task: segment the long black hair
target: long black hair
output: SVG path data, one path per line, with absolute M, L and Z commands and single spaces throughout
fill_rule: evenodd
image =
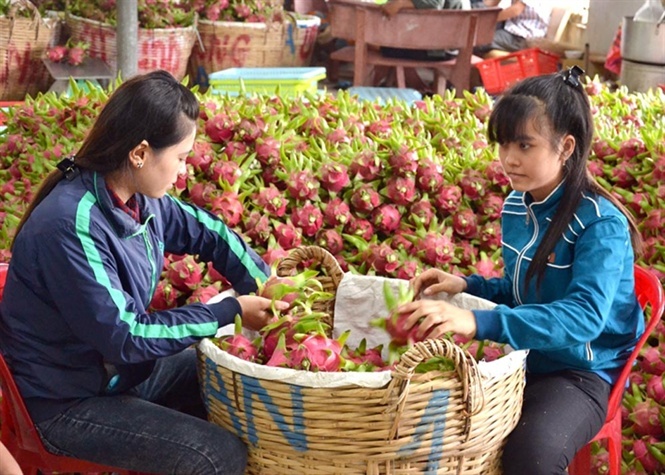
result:
M 128 167 L 130 151 L 145 139 L 155 151 L 180 143 L 190 132 L 192 124 L 197 120 L 199 113 L 199 104 L 195 95 L 187 88 L 181 84 L 168 72 L 159 70 L 142 75 L 135 76 L 122 84 L 112 93 L 76 155 L 75 163 L 77 167 L 105 174 Z M 14 240 L 35 208 L 65 176 L 57 167 L 44 180 L 18 225 Z
M 524 136 L 527 125 L 533 123 L 548 138 L 553 149 L 557 149 L 566 135 L 572 135 L 575 140 L 575 148 L 564 164 L 564 180 L 565 192 L 548 228 L 534 256 L 525 276 L 525 286 L 536 275 L 538 288 L 544 276 L 548 257 L 568 225 L 585 192 L 606 197 L 627 217 L 634 251 L 639 254 L 642 249 L 642 241 L 633 216 L 615 197 L 598 184 L 588 170 L 587 165 L 594 133 L 593 119 L 587 94 L 579 80 L 580 71 L 570 70 L 555 74 L 526 78 L 515 85 L 500 98 L 491 113 L 488 125 L 488 138 L 490 142 L 504 144 L 517 141 L 519 137 Z

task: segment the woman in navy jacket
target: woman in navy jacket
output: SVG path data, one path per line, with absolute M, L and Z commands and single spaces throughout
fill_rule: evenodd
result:
M 517 84 L 498 101 L 488 122 L 489 139 L 499 145 L 499 158 L 513 189 L 504 204 L 502 215 L 502 242 L 504 277 L 488 279 L 475 275 L 464 278 L 430 268 L 413 281 L 414 290 L 429 295 L 438 292 L 458 293 L 464 291 L 498 303 L 492 311 L 472 311 L 460 309 L 445 302 L 420 300 L 404 305 L 399 311 L 412 313 L 408 319 L 410 326 L 419 325 L 419 334 L 434 338 L 450 331 L 481 340 L 487 339 L 511 345 L 514 349 L 530 349 L 527 359 L 528 373 L 521 419 L 509 437 L 503 454 L 503 474 L 563 474 L 577 452 L 597 433 L 605 421 L 609 392 L 644 327 L 643 315 L 634 292 L 634 247 L 640 249 L 639 233 L 629 213 L 607 192 L 595 183 L 586 166 L 594 130 L 588 98 L 580 81 L 581 69 L 576 68 L 559 74 L 528 78 Z
M 191 346 L 241 315 L 245 328 L 259 329 L 267 322 L 270 300 L 248 294 L 269 277 L 269 266 L 215 215 L 166 194 L 184 168 L 195 139 L 199 107 L 196 97 L 164 70 L 129 79 L 112 94 L 74 159 L 64 159 L 46 179 L 19 225 L 0 311 L 0 344 L 30 413 L 49 451 L 90 461 L 149 473 L 243 474 L 246 463 L 246 449 L 240 440 L 220 427 L 206 421 L 196 374 L 196 355 Z M 158 312 L 147 311 L 162 269 L 164 252 L 198 255 L 225 276 L 241 296 L 209 305 L 197 303 Z

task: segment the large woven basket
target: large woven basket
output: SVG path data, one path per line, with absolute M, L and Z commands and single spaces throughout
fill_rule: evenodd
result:
M 211 421 L 224 427 L 239 436 L 249 447 L 248 474 L 283 475 L 378 474 L 501 474 L 500 456 L 505 439 L 517 423 L 521 410 L 524 382 L 524 360 L 512 365 L 510 370 L 486 376 L 468 353 L 446 339 L 419 342 L 406 353 L 382 387 L 364 387 L 355 383 L 335 387 L 310 387 L 286 382 L 283 376 L 268 379 L 252 376 L 253 371 L 234 371 L 227 365 L 218 363 L 216 352 L 224 353 L 206 339 L 199 347 L 199 368 L 203 394 Z M 446 356 L 454 362 L 455 371 L 418 374 L 413 371 L 419 363 L 434 356 Z M 325 279 L 324 286 L 335 287 L 335 278 L 341 273 L 332 255 L 318 261 L 332 279 Z M 327 251 L 298 248 L 284 265 L 289 270 L 310 254 L 325 255 Z M 274 368 L 280 375 L 304 372 L 282 368 Z M 340 373 L 316 373 L 323 378 Z M 356 375 L 369 378 L 370 374 Z
M 56 44 L 60 32 L 59 21 L 55 18 L 42 18 L 32 3 L 26 0 L 16 0 L 12 2 L 14 8 L 21 6 L 31 10 L 31 18 L 18 17 L 11 13 L 8 17 L 0 17 L 0 101 L 23 101 L 26 95 L 34 96 L 39 92 L 46 92 L 52 80 L 42 60 L 48 47 Z
M 254 67 L 300 67 L 309 66 L 318 33 L 319 17 L 306 15 L 298 19 L 290 17 L 283 22 L 256 23 L 200 20 L 198 26 L 201 44 L 195 44 L 191 54 L 190 73 L 195 79 L 196 83 L 204 87 L 208 87 L 208 76 L 212 73 L 231 68 Z
M 151 29 L 138 28 L 138 73 L 142 74 L 160 69 L 168 71 L 178 80 L 182 80 L 185 76 L 192 47 L 197 37 L 196 24 L 189 27 Z M 68 14 L 66 18 L 66 22 L 72 39 L 89 43 L 88 55 L 101 59 L 109 65 L 116 76 L 117 72 L 117 37 L 116 28 L 108 24 Z

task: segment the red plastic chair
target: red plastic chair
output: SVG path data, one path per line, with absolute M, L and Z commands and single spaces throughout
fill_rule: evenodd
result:
M 100 473 L 105 472 L 123 475 L 133 475 L 137 473 L 113 467 L 101 465 L 68 457 L 51 454 L 45 448 L 38 434 L 3 356 L 0 353 L 0 385 L 2 392 L 1 415 L 1 440 L 19 464 L 24 474 L 29 475 L 37 475 L 38 471 L 47 472 L 88 473 Z M 8 265 L 0 262 L 0 301 L 7 277 Z
M 591 450 L 591 442 L 608 439 L 609 461 L 609 475 L 619 475 L 621 471 L 622 435 L 621 431 L 622 427 L 621 407 L 626 383 L 631 372 L 635 361 L 640 351 L 662 317 L 665 306 L 665 300 L 663 292 L 663 287 L 657 277 L 653 273 L 635 265 L 635 289 L 638 300 L 644 310 L 650 304 L 652 312 L 644 333 L 638 341 L 610 394 L 607 417 L 605 423 L 593 440 L 579 451 L 568 468 L 569 475 L 586 475 L 590 474 Z

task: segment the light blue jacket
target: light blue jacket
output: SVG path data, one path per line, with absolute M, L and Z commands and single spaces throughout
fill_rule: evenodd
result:
M 614 382 L 644 328 L 644 317 L 634 292 L 633 250 L 626 218 L 610 201 L 602 197 L 585 194 L 566 231 L 556 245 L 550 257 L 540 291 L 536 292 L 536 277 L 531 280 L 528 289 L 524 290 L 524 280 L 529 264 L 549 225 L 565 190 L 562 183 L 542 202 L 534 202 L 529 194 L 513 191 L 505 201 L 502 214 L 504 277 L 489 279 L 476 275 L 467 278 L 467 292 L 497 302 L 498 306 L 490 311 L 474 311 L 477 325 L 477 338 L 510 344 L 514 349 L 531 349 L 526 363 L 530 372 L 543 373 L 568 369 L 593 371 L 609 382 Z

